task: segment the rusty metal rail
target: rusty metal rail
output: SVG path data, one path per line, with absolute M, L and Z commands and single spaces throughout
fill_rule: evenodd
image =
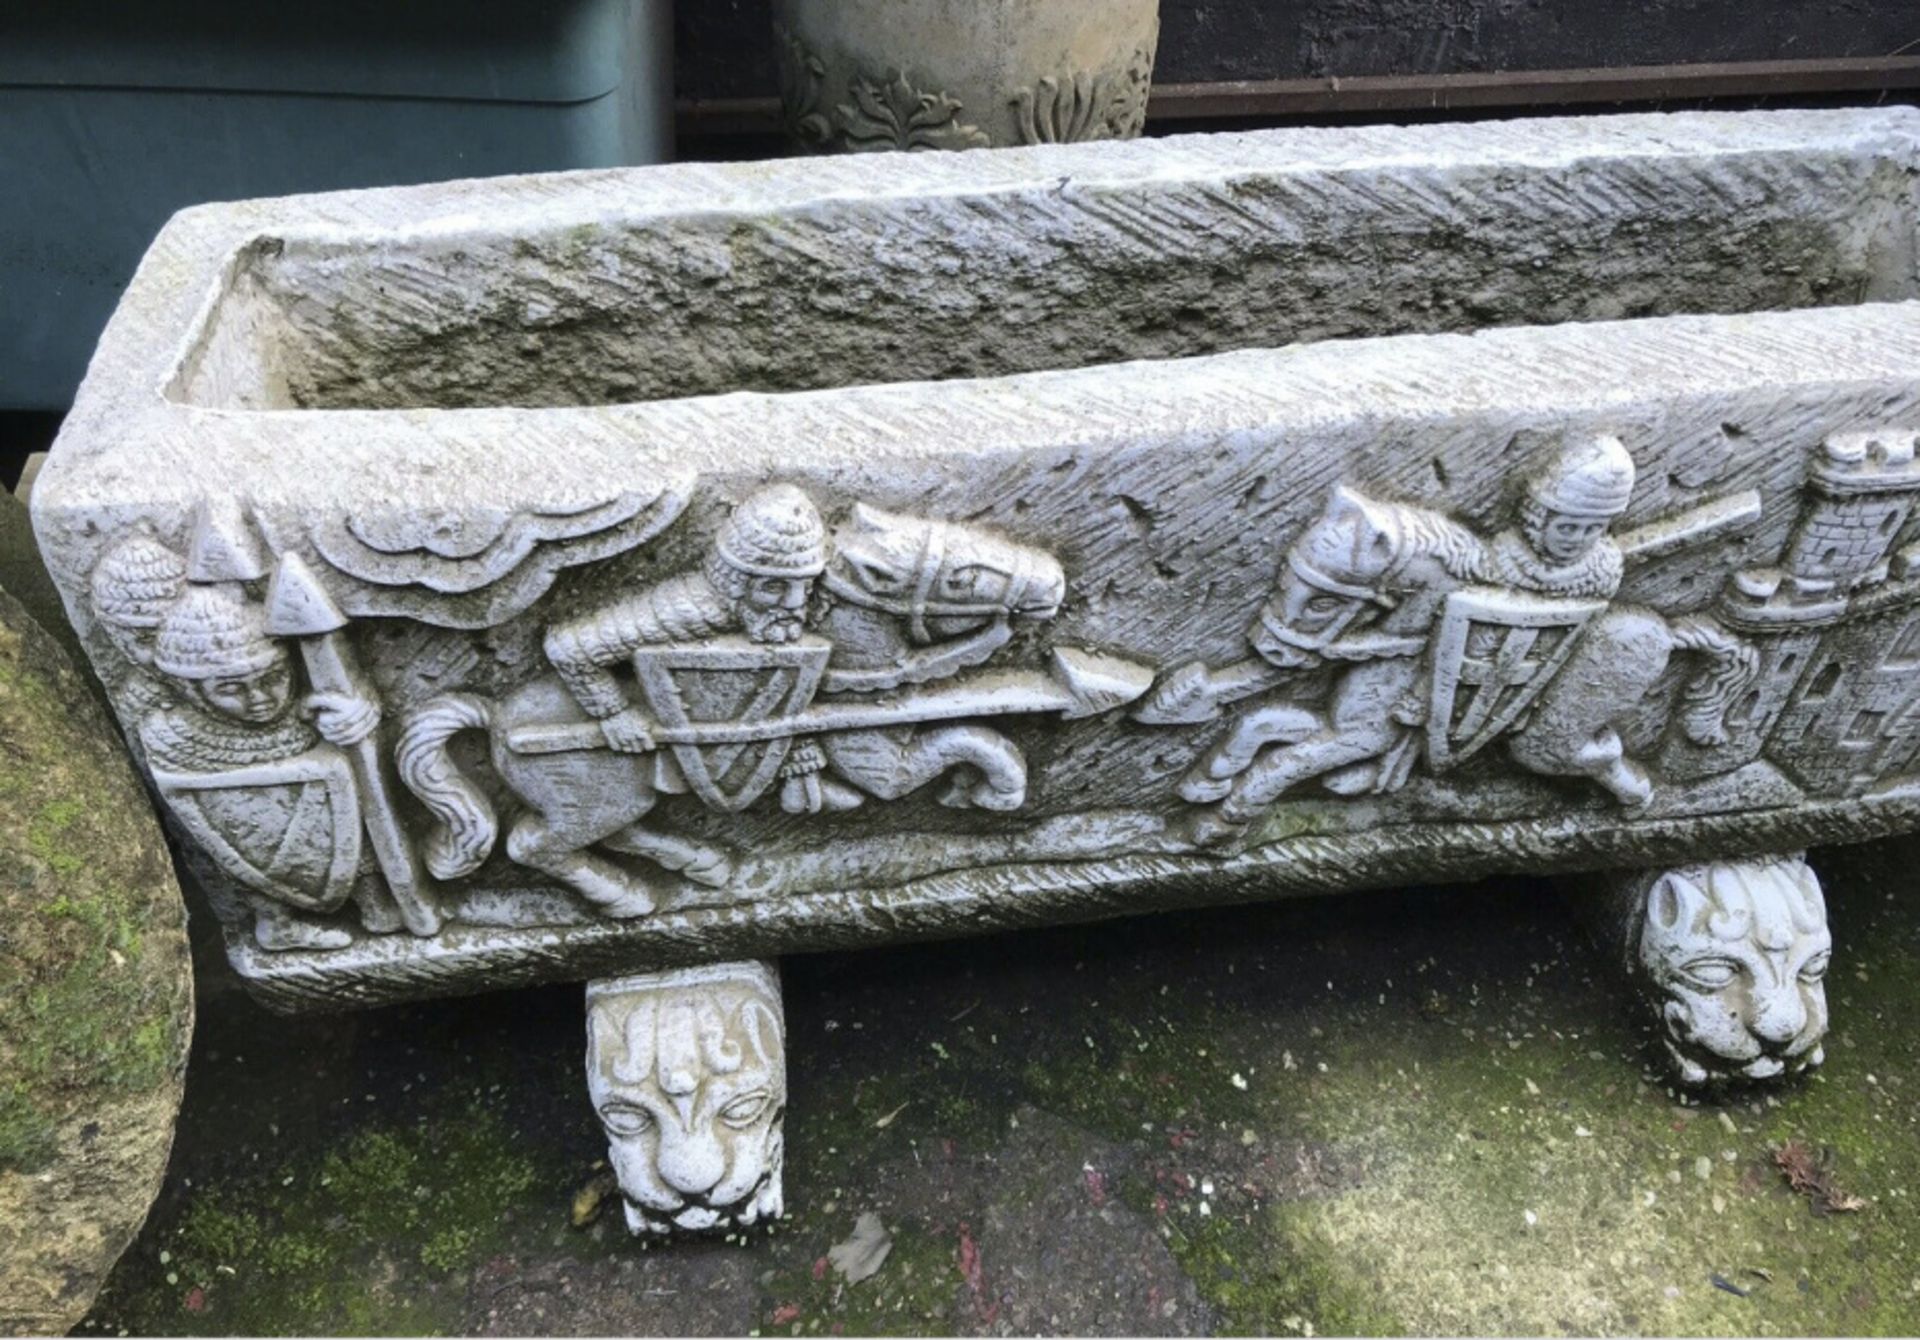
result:
M 1906 91 L 1920 89 L 1920 55 L 1686 64 L 1441 74 L 1340 77 L 1157 85 L 1153 90 L 1147 114 L 1150 126 L 1199 121 L 1508 108 L 1550 108 L 1587 105 Z M 687 136 L 765 135 L 779 132 L 777 97 L 680 100 L 677 109 L 680 133 Z

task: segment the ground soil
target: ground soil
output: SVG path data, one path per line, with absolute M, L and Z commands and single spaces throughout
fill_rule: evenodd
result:
M 1550 885 L 1527 881 L 1329 898 L 889 951 L 793 958 L 784 968 L 791 1049 L 786 1221 L 738 1240 L 651 1247 L 626 1237 L 616 1207 L 580 1229 L 569 1210 L 604 1152 L 584 1096 L 580 992 L 568 987 L 327 1018 L 277 1019 L 217 986 L 205 1000 L 178 1147 L 161 1203 L 81 1333 L 860 1334 L 1170 1333 L 1867 1334 L 1920 1331 L 1920 915 L 1912 891 L 1920 841 L 1820 854 L 1838 947 L 1829 986 L 1835 1024 L 1823 1073 L 1785 1088 L 1690 1099 L 1670 1091 L 1639 1007 Z M 1778 1174 L 1771 1153 L 1797 1137 L 1864 1208 L 1825 1215 Z M 877 1275 L 849 1287 L 825 1259 L 865 1210 L 879 1213 L 895 1244 Z

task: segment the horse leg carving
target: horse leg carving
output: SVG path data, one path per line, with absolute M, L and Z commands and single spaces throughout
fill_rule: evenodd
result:
M 586 849 L 601 835 L 582 840 L 578 833 L 555 829 L 543 816 L 527 813 L 515 824 L 507 839 L 507 852 L 514 861 L 543 872 L 573 888 L 611 918 L 624 919 L 650 914 L 656 905 L 650 889 L 636 876 Z
M 1190 803 L 1205 804 L 1222 800 L 1233 790 L 1233 780 L 1251 768 L 1260 751 L 1274 744 L 1296 744 L 1309 738 L 1324 726 L 1319 716 L 1289 704 L 1267 704 L 1249 712 L 1234 723 L 1220 742 L 1190 769 L 1179 785 L 1179 795 Z
M 1004 811 L 1015 810 L 1025 803 L 1027 775 L 1024 755 L 1008 738 L 982 725 L 960 725 L 927 730 L 863 731 L 847 732 L 823 738 L 822 744 L 833 770 L 864 791 L 885 801 L 904 797 L 950 769 L 957 772 L 941 801 L 952 806 Z
M 1328 733 L 1296 744 L 1266 751 L 1247 768 L 1218 808 L 1223 821 L 1243 825 L 1252 821 L 1258 814 L 1287 791 L 1305 781 L 1385 754 L 1395 741 L 1381 732 L 1357 732 Z
M 668 834 L 650 830 L 636 823 L 603 838 L 599 845 L 614 851 L 639 856 L 695 882 L 714 888 L 723 887 L 732 875 L 732 864 L 727 855 L 718 848 Z

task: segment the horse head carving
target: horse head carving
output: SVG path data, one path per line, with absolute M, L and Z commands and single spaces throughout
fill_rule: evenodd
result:
M 1060 563 L 1048 553 L 972 527 L 902 515 L 856 503 L 847 522 L 834 534 L 834 557 L 822 581 L 835 598 L 901 618 L 914 645 L 922 645 L 958 636 L 996 619 L 1046 620 L 1056 616 L 1065 597 L 1066 579 Z

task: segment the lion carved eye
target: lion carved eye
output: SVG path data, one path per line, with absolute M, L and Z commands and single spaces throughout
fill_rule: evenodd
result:
M 1803 982 L 1810 984 L 1818 983 L 1824 978 L 1830 963 L 1831 951 L 1821 951 L 1800 968 L 1798 975 Z
M 739 1127 L 750 1125 L 761 1117 L 772 1102 L 772 1095 L 765 1091 L 757 1091 L 736 1097 L 719 1112 L 720 1119 L 730 1126 Z
M 1740 967 L 1734 960 L 1720 957 L 1707 957 L 1689 961 L 1678 969 L 1679 973 L 1690 985 L 1703 990 L 1718 990 L 1731 984 L 1739 975 Z
M 634 1105 L 621 1103 L 610 1103 L 601 1109 L 600 1115 L 604 1126 L 615 1135 L 630 1137 L 644 1134 L 653 1124 L 653 1118 L 646 1109 Z

